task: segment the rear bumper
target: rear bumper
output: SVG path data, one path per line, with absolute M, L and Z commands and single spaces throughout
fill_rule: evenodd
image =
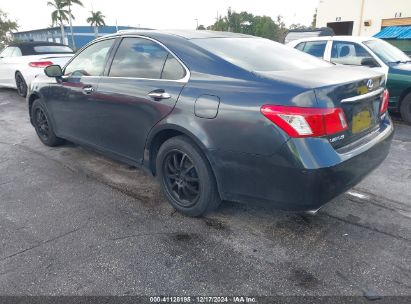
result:
M 263 202 L 275 205 L 278 209 L 304 211 L 317 209 L 335 197 L 353 187 L 367 175 L 381 164 L 388 154 L 393 135 L 393 124 L 389 117 L 387 116 L 380 130 L 365 140 L 344 150 L 334 150 L 326 139 L 290 139 L 277 154 L 267 157 L 230 152 L 210 151 L 214 169 L 222 199 L 249 203 L 258 202 Z

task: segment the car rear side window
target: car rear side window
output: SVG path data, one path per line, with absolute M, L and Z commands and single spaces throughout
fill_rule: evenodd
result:
M 301 51 L 303 51 L 305 44 L 305 42 L 301 42 L 303 43 L 299 43 L 299 44 L 295 46 L 295 48 Z
M 160 79 L 167 58 L 169 54 L 168 51 L 156 43 L 150 40 L 142 38 L 131 38 L 123 38 L 113 60 L 109 74 L 110 77 L 127 77 L 153 79 Z M 171 71 L 173 69 L 167 68 Z
M 307 41 L 302 47 L 300 50 L 311 55 L 319 58 L 323 58 L 325 49 L 327 44 L 327 41 Z
M 169 53 L 165 62 L 163 70 L 161 75 L 161 79 L 174 80 L 178 80 L 184 78 L 186 74 L 186 72 L 183 66 L 179 63 L 177 59 L 170 54 Z
M 101 41 L 97 42 L 87 47 L 70 62 L 65 69 L 64 74 L 67 75 L 82 77 L 80 76 L 99 76 L 103 74 L 104 69 L 110 49 L 114 42 L 114 38 Z
M 261 38 L 218 38 L 196 39 L 190 41 L 229 62 L 250 71 L 263 72 L 274 71 L 293 70 L 310 69 L 331 66 L 327 62 L 301 52 L 295 49 L 267 39 Z

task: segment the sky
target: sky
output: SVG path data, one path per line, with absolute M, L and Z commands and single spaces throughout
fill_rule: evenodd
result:
M 197 22 L 206 26 L 214 24 L 217 14 L 225 15 L 229 7 L 238 12 L 246 11 L 255 15 L 267 15 L 275 19 L 279 14 L 283 16 L 286 25 L 297 23 L 307 25 L 311 23 L 314 12 L 320 0 L 199 0 L 150 0 L 146 1 L 132 0 L 82 0 L 84 7 L 73 7 L 74 20 L 73 25 L 87 25 L 86 20 L 90 14 L 90 10 L 100 10 L 105 16 L 106 25 L 115 25 L 117 20 L 117 25 L 143 27 L 161 29 L 195 29 Z M 47 6 L 47 0 L 0 0 L 0 8 L 8 14 L 11 19 L 15 19 L 20 26 L 19 30 L 23 31 L 47 27 L 51 26 L 51 15 L 52 8 Z

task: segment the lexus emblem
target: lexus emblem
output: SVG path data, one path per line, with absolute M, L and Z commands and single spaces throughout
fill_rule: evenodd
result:
M 372 79 L 370 79 L 366 82 L 368 83 L 366 84 L 368 89 L 369 89 L 370 92 L 373 88 L 374 86 L 374 83 Z

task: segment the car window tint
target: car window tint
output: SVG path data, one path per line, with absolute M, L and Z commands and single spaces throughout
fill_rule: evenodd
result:
M 3 57 L 11 57 L 13 52 L 14 52 L 14 48 L 12 47 L 7 47 L 1 52 L 0 56 Z
M 17 57 L 22 56 L 22 53 L 20 48 L 18 47 L 13 47 L 13 52 L 11 56 L 13 57 Z
M 303 43 L 299 43 L 295 48 L 301 51 L 303 51 L 305 44 L 305 42 L 301 42 Z
M 74 76 L 99 76 L 103 73 L 106 61 L 109 54 L 110 49 L 114 42 L 114 39 L 108 39 L 93 44 L 89 46 L 85 49 L 72 60 L 65 69 L 64 74 Z
M 184 78 L 186 72 L 183 66 L 179 63 L 177 59 L 170 54 L 168 54 L 161 76 L 162 79 L 174 80 L 178 80 Z
M 372 58 L 368 51 L 358 44 L 352 42 L 334 41 L 331 52 L 331 62 L 340 64 L 351 65 L 361 66 L 362 59 L 367 58 Z
M 311 55 L 319 58 L 323 58 L 324 52 L 326 47 L 327 41 L 307 41 L 303 47 L 302 51 Z
M 160 79 L 162 70 L 168 53 L 165 49 L 156 43 L 150 40 L 141 38 L 124 38 L 121 43 L 115 55 L 110 69 L 109 76 L 114 77 L 133 77 L 137 78 Z

